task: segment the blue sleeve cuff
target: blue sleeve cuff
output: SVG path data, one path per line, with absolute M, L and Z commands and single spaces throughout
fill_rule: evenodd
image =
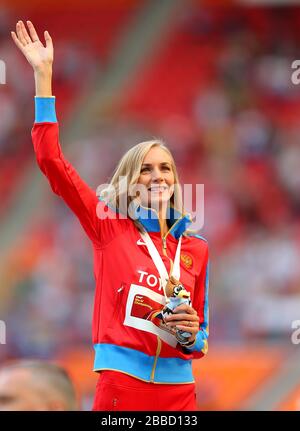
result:
M 52 122 L 56 123 L 57 121 L 56 113 L 55 108 L 55 97 L 43 97 L 35 96 L 35 123 L 48 122 Z
M 196 336 L 196 340 L 195 344 L 190 347 L 184 346 L 185 349 L 189 352 L 195 352 L 193 351 L 201 352 L 202 350 L 203 354 L 207 348 L 207 339 L 203 333 L 202 331 L 199 331 Z

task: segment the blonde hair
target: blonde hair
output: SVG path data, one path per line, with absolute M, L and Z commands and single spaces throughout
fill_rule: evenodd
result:
M 142 142 L 129 149 L 123 156 L 119 162 L 110 181 L 108 186 L 100 192 L 100 198 L 108 205 L 109 205 L 119 212 L 120 208 L 120 202 L 122 194 L 122 191 L 120 187 L 120 178 L 125 178 L 127 182 L 128 188 L 136 184 L 140 176 L 142 163 L 147 153 L 154 147 L 158 147 L 164 150 L 170 156 L 172 169 L 174 176 L 174 191 L 170 199 L 170 207 L 173 208 L 181 213 L 185 213 L 182 204 L 182 193 L 177 170 L 174 159 L 170 150 L 161 139 L 154 139 L 148 141 Z M 127 214 L 131 219 L 128 209 L 130 204 L 136 197 L 127 194 Z M 143 226 L 137 220 L 133 220 L 137 227 L 140 231 L 144 230 Z

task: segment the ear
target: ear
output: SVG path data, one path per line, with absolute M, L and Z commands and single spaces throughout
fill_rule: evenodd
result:
M 169 280 L 174 286 L 178 284 L 179 284 L 179 280 L 178 280 L 172 275 Z
M 171 283 L 170 278 L 167 282 L 165 290 L 166 290 L 166 293 L 167 297 L 171 297 L 173 294 L 174 284 L 172 284 L 172 281 Z

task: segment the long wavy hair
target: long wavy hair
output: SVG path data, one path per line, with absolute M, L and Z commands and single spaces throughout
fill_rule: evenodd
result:
M 171 152 L 164 142 L 160 139 L 154 139 L 148 141 L 142 142 L 129 149 L 123 156 L 116 167 L 112 177 L 108 185 L 97 194 L 106 204 L 118 212 L 123 212 L 120 204 L 126 202 L 126 213 L 133 221 L 140 231 L 144 230 L 142 225 L 137 220 L 133 218 L 129 208 L 135 206 L 133 201 L 137 202 L 137 197 L 129 195 L 128 191 L 132 186 L 136 185 L 140 176 L 143 161 L 147 153 L 154 147 L 158 147 L 164 150 L 170 156 L 171 162 L 171 166 L 174 176 L 174 191 L 169 202 L 169 207 L 173 208 L 181 214 L 185 213 L 182 202 L 182 190 L 179 182 L 179 178 L 175 162 Z M 122 188 L 123 180 L 126 184 L 125 193 Z

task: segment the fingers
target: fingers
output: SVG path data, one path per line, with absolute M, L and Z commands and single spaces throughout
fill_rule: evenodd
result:
M 17 22 L 16 27 L 17 38 L 13 36 L 16 34 L 13 32 L 11 32 L 13 39 L 19 48 L 20 48 L 29 44 L 33 42 L 39 41 L 39 38 L 35 29 L 31 21 L 26 21 L 29 29 L 30 37 L 23 22 L 21 20 Z
M 46 45 L 47 48 L 51 48 L 53 47 L 52 43 L 52 39 L 48 31 L 45 31 L 44 34 Z
M 198 322 L 186 321 L 182 321 L 178 322 L 175 322 L 175 326 L 180 329 L 182 327 L 189 329 L 195 329 L 196 327 L 197 331 L 199 327 Z
M 173 322 L 178 323 L 178 321 L 182 321 L 195 322 L 199 323 L 199 319 L 198 315 L 194 314 L 180 313 L 176 314 L 178 313 L 167 316 L 165 319 L 168 323 L 172 323 Z
M 176 325 L 176 329 L 179 330 L 181 330 L 195 334 L 198 332 L 198 328 L 194 327 L 187 326 L 187 325 L 182 324 L 180 325 Z
M 11 34 L 12 38 L 19 49 L 22 51 L 23 47 L 23 45 L 19 40 L 15 32 L 11 31 Z
M 20 27 L 21 33 L 22 31 L 23 38 L 26 42 L 25 44 L 33 43 L 32 42 L 32 41 L 23 22 L 24 21 L 19 21 Z
M 181 306 L 176 309 L 181 309 L 185 308 L 185 312 L 168 315 L 165 319 L 167 327 L 173 330 L 180 330 L 188 332 L 193 336 L 196 336 L 199 330 L 199 323 L 200 319 L 196 312 L 193 308 L 188 306 L 187 307 Z M 189 310 L 190 314 L 187 314 Z
M 16 25 L 16 31 L 18 39 L 22 46 L 23 47 L 32 42 L 30 38 L 22 21 L 18 21 Z
M 197 312 L 192 307 L 187 304 L 183 304 L 181 305 L 176 307 L 173 311 L 175 313 L 182 312 L 190 314 L 194 314 L 197 315 Z
M 31 21 L 26 21 L 27 23 L 31 38 L 33 42 L 38 41 L 39 41 L 39 38 L 37 34 L 34 26 Z
M 196 311 L 190 306 L 186 304 L 182 304 L 174 309 L 172 314 L 168 315 L 165 319 L 167 327 L 171 329 L 180 330 L 187 332 L 191 334 L 190 340 L 194 340 L 199 330 L 199 324 L 200 320 L 198 315 Z
M 175 330 L 182 329 L 182 330 L 196 334 L 197 334 L 199 330 L 199 326 L 197 323 L 187 324 L 187 322 L 183 321 L 179 321 L 181 322 L 178 322 L 170 324 L 166 324 L 169 329 L 171 330 Z
M 165 325 L 171 330 L 182 330 L 191 333 L 192 335 L 196 335 L 198 333 L 199 329 L 199 320 L 189 320 L 184 319 L 177 321 L 179 320 L 169 321 Z
M 26 44 L 26 41 L 23 35 L 23 33 L 21 29 L 21 27 L 20 20 L 16 25 L 16 31 L 18 38 L 18 39 L 22 45 L 23 46 L 27 45 Z

